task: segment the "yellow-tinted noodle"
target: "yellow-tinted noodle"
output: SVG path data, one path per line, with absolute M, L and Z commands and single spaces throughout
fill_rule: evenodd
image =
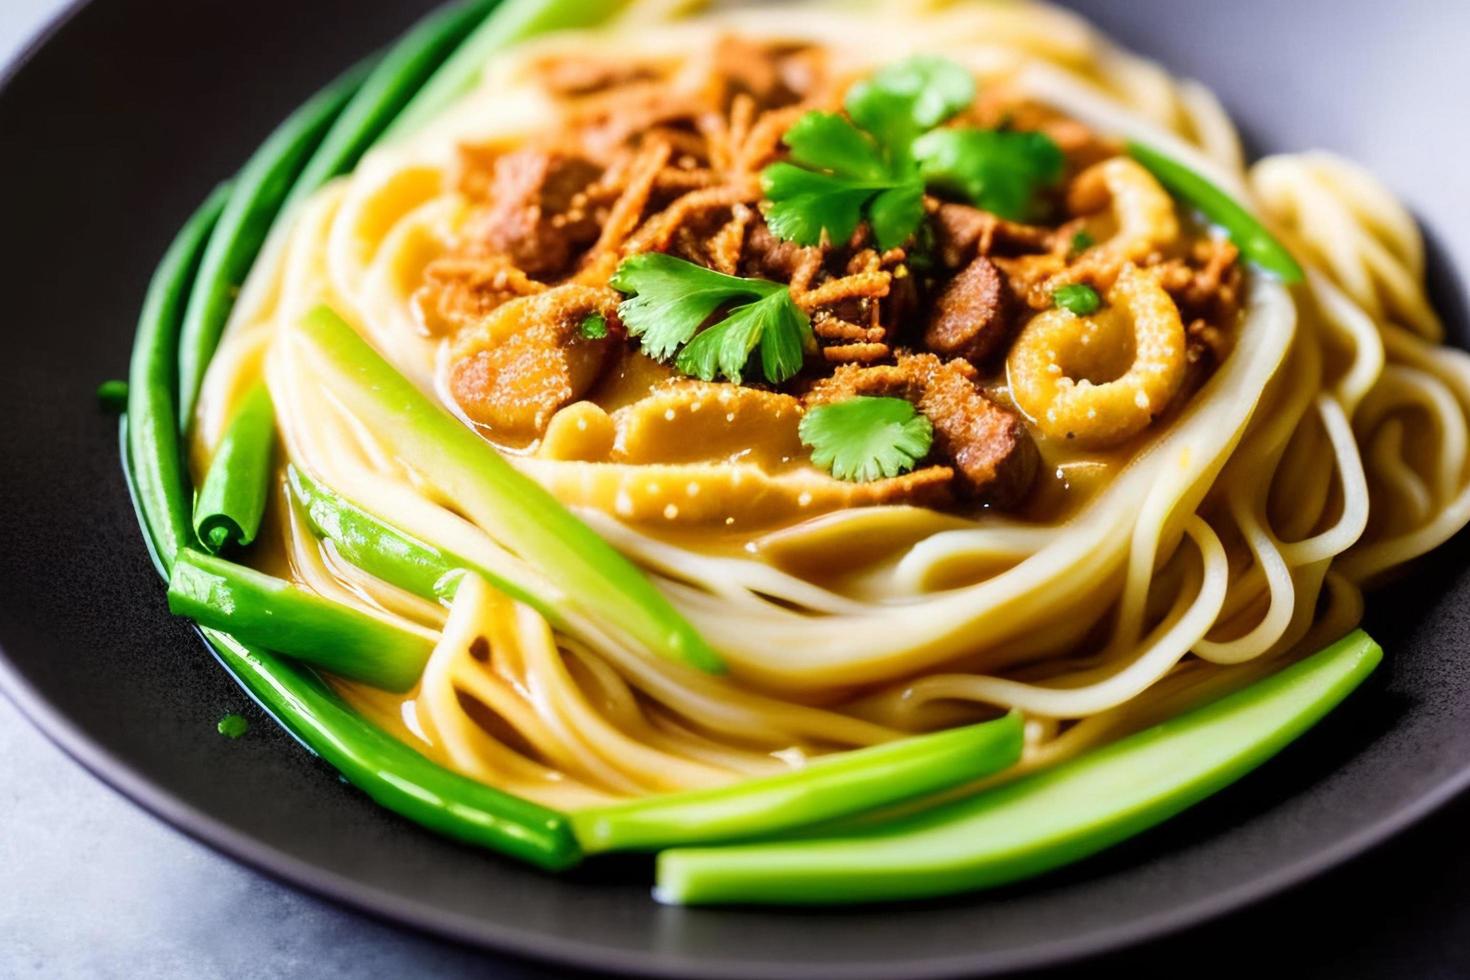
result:
M 1348 631 L 1360 618 L 1365 585 L 1448 538 L 1470 519 L 1470 357 L 1439 344 L 1442 329 L 1424 293 L 1423 247 L 1410 215 L 1375 179 L 1348 163 L 1317 152 L 1270 157 L 1244 169 L 1234 128 L 1210 93 L 1116 48 L 1074 15 L 1036 4 L 882 4 L 855 14 L 793 6 L 725 12 L 696 27 L 641 23 L 614 38 L 558 38 L 537 50 L 575 53 L 588 45 L 677 61 L 694 73 L 713 39 L 723 33 L 830 43 L 856 70 L 921 49 L 969 64 L 985 86 L 1003 84 L 1118 138 L 1135 139 L 1196 170 L 1259 216 L 1303 263 L 1306 281 L 1290 291 L 1266 276 L 1248 273 L 1244 319 L 1233 350 L 1178 416 L 1152 429 L 1144 452 L 1110 471 L 1095 494 L 1054 525 L 987 513 L 972 519 L 904 508 L 841 509 L 804 524 L 731 536 L 627 524 L 586 463 L 540 457 L 522 462 L 529 474 L 574 497 L 586 521 L 644 569 L 732 666 L 730 676 L 714 677 L 658 659 L 588 625 L 576 643 L 476 579 L 445 610 L 349 568 L 297 518 L 267 523 L 279 549 L 261 556 L 332 599 L 404 615 L 441 637 L 419 688 L 403 699 L 342 684 L 357 708 L 449 767 L 539 801 L 567 806 L 724 783 L 801 764 L 806 756 L 883 742 L 909 730 L 959 724 L 1018 708 L 1029 718 L 1022 770 L 1053 763 L 1247 682 Z M 315 194 L 259 264 L 207 377 L 190 457 L 201 470 L 241 394 L 263 376 L 271 389 L 289 462 L 411 534 L 505 574 L 537 575 L 464 518 L 328 396 L 291 338 L 305 311 L 330 304 L 418 386 L 444 397 L 441 343 L 417 330 L 409 301 L 427 262 L 447 248 L 465 217 L 451 179 L 457 142 L 517 138 L 546 124 L 550 110 L 522 82 L 515 56 L 498 62 L 482 86 L 413 138 L 369 155 L 355 173 Z

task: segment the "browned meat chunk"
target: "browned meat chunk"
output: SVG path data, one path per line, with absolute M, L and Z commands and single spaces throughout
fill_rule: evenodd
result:
M 974 367 L 962 360 L 943 361 L 931 354 L 902 354 L 893 365 L 839 367 L 832 376 L 818 383 L 807 397 L 817 403 L 837 401 L 856 395 L 902 397 L 912 402 L 933 424 L 935 454 L 954 465 L 956 489 L 965 497 L 1003 508 L 1016 504 L 1031 486 L 1038 461 L 1037 449 L 1018 414 L 991 401 L 976 383 Z
M 585 191 L 602 173 L 596 165 L 579 157 L 536 149 L 523 149 L 498 157 L 494 164 L 488 208 L 477 220 L 475 229 L 485 245 L 508 256 L 531 277 L 546 279 L 568 272 L 578 254 L 597 240 L 601 228 L 596 215 L 585 207 Z
M 975 256 L 990 256 L 994 250 L 1011 254 L 1044 251 L 1049 248 L 1052 236 L 1051 229 L 1008 221 L 968 205 L 929 200 L 937 257 L 944 266 L 951 269 L 965 267 Z
M 1011 299 L 1005 278 L 994 264 L 984 257 L 977 257 L 948 283 L 935 299 L 923 340 L 928 349 L 942 355 L 964 358 L 975 364 L 981 363 L 1004 341 L 1009 331 Z
M 591 313 L 601 313 L 614 326 L 617 295 L 613 290 L 566 284 L 537 295 L 520 298 L 501 305 L 477 327 L 462 334 L 454 346 L 448 387 L 456 402 L 470 419 L 486 427 L 498 441 L 513 445 L 524 445 L 541 436 L 556 410 L 586 393 L 601 375 L 615 330 L 604 339 L 589 339 L 580 332 L 583 319 Z

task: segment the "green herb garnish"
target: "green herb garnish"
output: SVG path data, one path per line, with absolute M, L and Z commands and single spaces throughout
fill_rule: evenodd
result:
M 729 276 L 662 253 L 643 253 L 623 260 L 610 282 L 614 288 L 631 295 L 619 305 L 618 313 L 630 335 L 639 339 L 644 352 L 660 362 L 674 357 L 677 370 L 710 382 L 720 375 L 739 384 L 753 352 L 759 349 L 762 374 L 769 383 L 781 383 L 799 372 L 806 349 L 814 343 L 808 317 L 794 302 L 787 286 L 767 280 Z M 726 316 L 713 326 L 707 323 L 722 309 Z
M 1085 230 L 1080 230 L 1073 235 L 1070 246 L 1070 253 L 1075 256 L 1085 251 L 1096 244 L 1096 240 L 1092 234 Z
M 128 381 L 114 379 L 105 381 L 98 386 L 96 394 L 100 407 L 106 411 L 119 414 L 126 410 L 128 397 Z
M 249 728 L 248 720 L 240 714 L 232 713 L 220 719 L 216 727 L 219 734 L 231 739 L 237 739 L 247 733 Z
M 816 111 L 803 115 L 782 138 L 791 151 L 791 161 L 772 164 L 761 173 L 765 197 L 771 202 L 765 218 L 777 236 L 808 246 L 821 243 L 824 232 L 831 243 L 847 241 L 862 220 L 868 221 L 879 248 L 897 247 L 915 233 L 924 218 L 923 195 L 930 184 L 956 194 L 1005 218 L 1022 219 L 1031 213 L 1036 189 L 1061 177 L 1063 158 L 1055 143 L 1042 134 L 970 129 L 935 129 L 972 102 L 976 92 L 970 71 L 946 59 L 922 56 L 892 64 L 848 90 L 844 103 L 846 115 Z
M 605 338 L 608 334 L 608 327 L 606 319 L 600 312 L 591 312 L 580 322 L 579 331 L 583 338 L 594 340 Z
M 1052 295 L 1055 306 L 1079 316 L 1084 316 L 1095 312 L 1101 306 L 1101 299 L 1098 293 L 1090 286 L 1080 283 L 1070 283 L 1058 287 Z
M 839 479 L 863 482 L 897 476 L 911 470 L 930 450 L 933 435 L 932 424 L 908 401 L 900 398 L 858 396 L 847 400 L 814 407 L 805 414 L 799 426 L 799 437 L 804 444 L 812 448 L 812 461 Z
M 925 134 L 914 143 L 913 150 L 926 184 L 964 197 L 979 207 L 1010 220 L 1026 220 L 1034 215 L 1037 191 L 1061 179 L 1066 158 L 1055 142 L 1043 133 L 1028 131 L 1004 131 L 969 129 L 941 129 Z

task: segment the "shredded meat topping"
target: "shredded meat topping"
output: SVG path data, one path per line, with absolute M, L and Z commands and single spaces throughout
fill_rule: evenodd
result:
M 1152 197 L 1154 223 L 1129 215 L 1121 181 L 1141 179 L 1118 143 L 999 84 L 987 86 L 957 124 L 1046 132 L 1066 155 L 1065 179 L 1041 195 L 1030 223 L 1004 219 L 972 205 L 926 196 L 924 228 L 900 248 L 878 249 L 864 224 L 847 240 L 806 247 L 778 239 L 766 224 L 760 170 L 788 153 L 781 137 L 809 110 L 839 111 L 850 79 L 835 72 L 821 48 L 762 43 L 731 36 L 686 59 L 628 63 L 552 55 L 533 65 L 533 78 L 556 99 L 560 116 L 550 135 L 509 151 L 502 145 L 462 147 L 458 188 L 473 209 L 455 248 L 428 265 L 412 306 L 426 332 L 451 337 L 450 391 L 466 414 L 504 441 L 523 446 L 544 434 L 553 414 L 597 388 L 608 365 L 634 358 L 615 314 L 620 295 L 605 286 L 624 257 L 657 250 L 726 274 L 782 282 L 810 320 L 817 347 L 787 391 L 805 391 L 808 404 L 865 394 L 908 398 L 934 425 L 933 465 L 870 486 L 861 501 L 938 504 L 962 500 L 1011 507 L 1027 496 L 1039 456 L 1027 421 L 986 393 L 1001 380 L 1002 355 L 1030 320 L 1054 308 L 1058 286 L 1084 282 L 1105 296 L 1128 266 L 1151 270 L 1186 326 L 1189 392 L 1228 355 L 1240 311 L 1241 269 L 1233 245 L 1174 226 L 1173 206 L 1160 188 Z M 604 339 L 584 337 L 579 324 L 591 312 L 602 313 L 610 329 Z

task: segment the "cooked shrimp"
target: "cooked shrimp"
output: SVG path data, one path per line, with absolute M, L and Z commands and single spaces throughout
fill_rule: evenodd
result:
M 1145 429 L 1177 393 L 1185 375 L 1186 336 L 1178 309 L 1159 281 L 1159 274 L 1126 264 L 1108 295 L 1108 306 L 1087 317 L 1059 308 L 1040 313 L 1025 326 L 1012 348 L 1007 363 L 1011 394 L 1018 407 L 1050 438 L 1072 440 L 1085 448 L 1104 448 L 1122 443 Z
M 1113 157 L 1089 168 L 1077 177 L 1069 194 L 1068 207 L 1074 214 L 1091 216 L 1086 223 L 1099 244 L 1089 251 L 1086 259 L 1100 267 L 1109 266 L 1116 273 L 1127 262 L 1142 262 L 1151 254 L 1163 249 L 1178 239 L 1180 230 L 1172 199 L 1154 177 L 1141 165 L 1129 157 Z

